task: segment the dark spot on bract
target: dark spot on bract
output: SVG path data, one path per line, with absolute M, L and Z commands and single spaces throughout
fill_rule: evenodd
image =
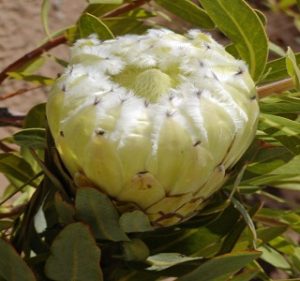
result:
M 95 131 L 96 135 L 97 135 L 101 136 L 105 134 L 105 131 L 102 129 L 96 129 Z
M 244 72 L 242 68 L 238 68 L 240 69 L 234 74 L 237 76 L 243 74 Z
M 69 74 L 72 74 L 74 68 L 72 64 L 70 68 Z
M 192 145 L 195 147 L 201 144 L 201 141 L 199 140 L 197 141 Z
M 148 173 L 148 171 L 146 170 L 142 171 L 141 171 L 136 174 L 140 175 L 143 175 Z
M 204 65 L 203 61 L 199 61 L 199 63 L 200 67 L 204 67 Z
M 254 95 L 250 97 L 250 100 L 256 100 L 257 96 L 256 98 L 256 95 Z
M 169 97 L 169 101 L 172 101 L 174 99 L 174 95 L 171 94 Z
M 64 137 L 64 133 L 65 132 L 61 131 L 59 133 L 61 137 Z
M 175 114 L 175 111 L 172 112 L 168 111 L 166 113 L 166 117 L 170 118 L 171 117 Z
M 152 188 L 152 185 L 148 184 L 147 183 L 147 187 L 148 189 Z
M 96 105 L 100 103 L 101 99 L 99 97 L 95 97 L 94 103 L 92 104 Z
M 202 92 L 202 90 L 197 90 L 196 92 L 196 96 L 199 97 L 201 96 Z
M 205 46 L 207 49 L 211 49 L 211 46 L 210 45 L 206 43 Z
M 144 106 L 147 108 L 149 106 L 150 102 L 147 100 L 144 101 Z
M 219 81 L 218 77 L 217 76 L 213 71 L 212 74 L 212 75 L 215 80 Z

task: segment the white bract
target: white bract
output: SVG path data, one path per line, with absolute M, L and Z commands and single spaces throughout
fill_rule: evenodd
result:
M 154 226 L 166 226 L 181 222 L 194 214 L 204 206 L 204 201 L 220 188 L 225 181 L 227 173 L 241 157 L 252 141 L 255 134 L 259 110 L 256 98 L 256 89 L 244 62 L 235 59 L 207 34 L 194 29 L 184 36 L 165 29 L 153 29 L 142 35 L 127 35 L 103 42 L 94 37 L 78 40 L 72 49 L 70 64 L 63 75 L 58 79 L 51 92 L 47 106 L 47 117 L 57 148 L 66 167 L 79 185 L 94 185 L 117 202 L 124 203 L 128 202 L 145 212 Z

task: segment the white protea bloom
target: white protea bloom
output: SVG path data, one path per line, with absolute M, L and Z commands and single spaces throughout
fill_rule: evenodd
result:
M 72 49 L 70 65 L 54 86 L 47 105 L 47 117 L 58 150 L 64 163 L 72 176 L 76 179 L 85 178 L 117 202 L 128 202 L 145 212 L 154 226 L 166 226 L 181 222 L 203 207 L 205 200 L 220 188 L 226 179 L 226 174 L 240 158 L 252 141 L 255 134 L 259 109 L 256 97 L 256 89 L 244 62 L 235 59 L 207 34 L 194 29 L 184 36 L 165 29 L 152 29 L 144 35 L 127 35 L 103 42 L 94 37 L 78 40 Z

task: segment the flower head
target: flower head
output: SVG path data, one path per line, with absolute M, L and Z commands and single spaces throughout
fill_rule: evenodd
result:
M 175 224 L 191 216 L 203 206 L 203 202 L 221 187 L 226 179 L 226 171 L 234 166 L 251 143 L 255 134 L 258 114 L 258 106 L 255 87 L 244 62 L 235 59 L 207 34 L 194 29 L 184 36 L 165 29 L 152 29 L 144 35 L 126 35 L 102 42 L 94 37 L 78 40 L 72 49 L 71 62 L 65 72 L 57 81 L 50 95 L 47 107 L 49 125 L 62 160 L 73 177 L 83 176 L 116 201 L 132 203 L 147 214 L 154 226 L 165 226 Z

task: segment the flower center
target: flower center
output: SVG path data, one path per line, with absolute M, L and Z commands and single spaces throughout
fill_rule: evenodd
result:
M 160 70 L 155 68 L 145 69 L 136 68 L 132 67 L 128 67 L 123 71 L 119 74 L 113 77 L 113 80 L 122 86 L 132 91 L 136 95 L 144 98 L 151 102 L 156 102 L 160 97 L 168 92 L 176 83 L 176 79 L 172 79 L 172 76 L 165 73 Z

